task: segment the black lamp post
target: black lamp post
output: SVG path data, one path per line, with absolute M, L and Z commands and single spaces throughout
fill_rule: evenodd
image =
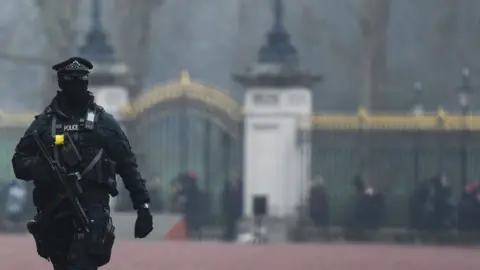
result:
M 414 94 L 415 94 L 414 101 L 413 114 L 416 116 L 423 116 L 424 114 L 424 107 L 422 103 L 423 88 L 423 84 L 422 83 L 417 81 L 418 82 L 414 82 L 413 86 Z
M 467 118 L 470 112 L 470 97 L 472 93 L 472 89 L 470 79 L 470 72 L 469 68 L 465 67 L 462 70 L 462 84 L 458 91 L 458 102 L 461 107 L 461 111 L 463 122 L 461 133 L 461 149 L 460 153 L 461 175 L 461 179 L 462 187 L 466 185 L 468 181 L 468 138 L 469 134 Z
M 420 151 L 419 146 L 420 148 L 420 142 L 421 130 L 417 129 L 414 132 L 414 159 L 413 157 L 414 165 L 414 178 L 415 184 L 416 186 L 419 182 L 420 173 L 419 175 L 420 166 L 419 168 Z M 414 100 L 414 104 L 413 113 L 415 117 L 419 117 L 423 116 L 424 112 L 422 101 L 423 86 L 422 83 L 417 81 L 413 85 L 414 95 L 415 93 Z

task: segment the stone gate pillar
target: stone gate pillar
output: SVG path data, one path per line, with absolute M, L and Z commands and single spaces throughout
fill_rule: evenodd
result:
M 312 84 L 320 80 L 321 76 L 313 75 L 299 68 L 297 50 L 290 43 L 289 36 L 283 24 L 283 4 L 280 0 L 276 0 L 274 7 L 274 24 L 267 36 L 267 43 L 260 49 L 257 64 L 243 73 L 234 75 L 235 79 L 246 88 L 244 103 L 245 122 L 244 129 L 244 213 L 247 218 L 253 216 L 253 201 L 255 196 L 266 196 L 268 204 L 268 215 L 274 217 L 286 217 L 294 214 L 301 201 L 306 178 L 310 178 L 309 166 L 305 162 L 310 163 L 310 151 L 305 147 L 310 145 L 303 142 L 302 133 L 298 131 L 302 123 L 308 122 L 312 112 L 312 94 L 310 88 Z

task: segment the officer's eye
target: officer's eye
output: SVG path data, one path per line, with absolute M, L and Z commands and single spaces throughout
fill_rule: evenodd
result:
M 88 75 L 83 75 L 85 76 L 64 76 L 63 79 L 66 80 L 88 80 Z

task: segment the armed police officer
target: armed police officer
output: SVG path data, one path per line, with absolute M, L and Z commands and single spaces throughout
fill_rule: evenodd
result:
M 58 85 L 60 90 L 46 109 L 33 121 L 16 147 L 12 162 L 16 178 L 34 182 L 33 200 L 37 210 L 37 216 L 26 226 L 36 241 L 38 255 L 52 262 L 55 270 L 93 270 L 109 262 L 115 236 L 109 208 L 109 198 L 118 194 L 115 179 L 116 174 L 121 175 L 137 213 L 134 234 L 136 238 L 144 238 L 153 230 L 152 217 L 148 206 L 150 199 L 145 186 L 145 182 L 138 170 L 136 160 L 126 136 L 113 116 L 95 103 L 92 93 L 88 91 L 88 78 L 93 65 L 88 60 L 78 57 L 73 57 L 52 67 L 57 73 Z

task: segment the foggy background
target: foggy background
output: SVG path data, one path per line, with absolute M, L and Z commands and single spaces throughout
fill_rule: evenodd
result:
M 308 241 L 331 242 L 356 241 L 426 243 L 465 243 L 474 233 L 480 243 L 480 145 L 478 125 L 471 129 L 467 123 L 471 113 L 477 113 L 480 103 L 480 55 L 480 0 L 285 0 L 285 25 L 300 58 L 300 66 L 324 78 L 312 87 L 315 115 L 348 114 L 352 120 L 362 106 L 371 114 L 408 115 L 416 105 L 434 114 L 441 108 L 462 120 L 462 128 L 448 129 L 438 114 L 439 125 L 419 132 L 412 120 L 409 127 L 393 124 L 364 132 L 354 124 L 348 127 L 318 126 L 311 131 L 298 130 L 298 146 L 311 146 L 311 177 L 294 218 L 269 221 L 268 232 L 281 234 L 281 240 Z M 92 5 L 95 0 L 0 0 L 0 231 L 25 234 L 23 222 L 31 218 L 36 210 L 30 201 L 24 204 L 22 220 L 16 223 L 4 217 L 9 205 L 10 192 L 19 181 L 14 178 L 11 161 L 15 146 L 25 129 L 24 123 L 8 123 L 6 113 L 17 114 L 11 122 L 22 118 L 20 113 L 35 114 L 41 112 L 59 88 L 51 65 L 81 53 L 87 37 L 95 27 L 106 34 L 106 41 L 114 50 L 116 61 L 129 68 L 124 82 L 104 80 L 99 88 L 125 87 L 132 93 L 131 98 L 152 90 L 170 90 L 180 96 L 184 86 L 179 79 L 182 74 L 191 78 L 191 90 L 207 96 L 217 89 L 229 94 L 212 101 L 226 101 L 240 116 L 245 90 L 232 76 L 255 64 L 273 23 L 272 0 L 120 0 L 100 1 L 99 21 L 95 21 Z M 182 235 L 182 239 L 234 241 L 244 231 L 243 208 L 243 122 L 199 98 L 205 110 L 195 115 L 195 99 L 180 98 L 171 103 L 173 115 L 151 108 L 124 123 L 152 199 L 155 228 L 149 240 L 172 240 L 169 235 L 189 214 L 201 214 L 199 238 Z M 276 259 L 284 259 L 305 269 L 330 260 L 335 269 L 372 269 L 381 264 L 384 269 L 401 270 L 422 267 L 430 269 L 478 269 L 479 260 L 464 249 L 442 249 L 442 254 L 425 249 L 425 256 L 415 248 L 401 249 L 405 254 L 384 247 L 352 246 L 340 251 L 343 245 L 318 245 L 312 248 L 272 249 L 254 258 L 267 262 L 275 262 L 275 270 L 289 265 Z M 116 198 L 113 216 L 119 243 L 110 269 L 153 269 L 150 266 L 191 264 L 200 269 L 220 268 L 219 264 L 241 266 L 251 259 L 248 248 L 231 249 L 229 257 L 219 256 L 218 246 L 194 245 L 180 251 L 166 243 L 154 243 L 146 249 L 142 241 L 131 241 L 136 216 L 125 188 L 120 184 L 120 195 Z M 42 267 L 35 253 L 31 236 L 7 236 L 0 257 L 10 256 L 5 268 L 14 270 L 21 263 L 48 269 L 47 263 Z M 199 187 L 198 197 L 202 208 L 187 211 L 175 185 L 180 177 L 184 177 Z M 253 260 L 245 269 L 271 268 Z M 459 104 L 459 94 L 470 94 L 468 104 Z M 460 226 L 460 212 L 467 209 L 464 220 L 471 227 Z M 236 228 L 228 240 L 224 233 L 230 225 Z M 469 68 L 468 82 L 462 80 L 462 71 Z M 153 245 L 162 245 L 163 258 L 158 259 L 158 250 Z M 432 201 L 441 206 L 423 211 Z M 414 90 L 414 83 L 422 84 L 421 91 Z M 31 183 L 22 187 L 30 195 Z M 28 257 L 16 251 L 29 249 Z M 177 83 L 175 87 L 162 87 L 171 82 Z M 472 93 L 459 93 L 461 86 Z M 200 263 L 218 264 L 202 268 Z M 426 196 L 416 201 L 418 194 Z
M 325 76 L 326 80 L 315 87 L 315 111 L 356 111 L 360 104 L 380 111 L 405 111 L 411 109 L 413 96 L 412 85 L 414 81 L 421 81 L 425 89 L 423 99 L 427 110 L 436 110 L 441 104 L 448 111 L 458 110 L 455 92 L 460 83 L 460 70 L 464 65 L 470 68 L 474 82 L 479 69 L 480 24 L 478 19 L 480 2 L 475 0 L 296 0 L 286 2 L 286 25 L 299 52 L 302 65 Z M 114 0 L 102 2 L 102 22 L 119 59 L 127 64 L 135 74 L 139 88 L 144 89 L 177 77 L 182 70 L 188 70 L 192 77 L 219 87 L 240 101 L 244 90 L 231 79 L 231 73 L 243 69 L 254 62 L 258 49 L 265 41 L 264 36 L 271 24 L 270 1 L 246 0 L 197 0 L 155 1 Z M 54 92 L 55 87 L 52 83 L 51 64 L 72 55 L 81 44 L 91 22 L 90 1 L 62 0 L 45 0 L 29 1 L 3 0 L 0 12 L 0 108 L 7 111 L 38 111 L 42 109 L 40 97 L 44 91 Z M 474 95 L 471 103 L 475 107 L 479 95 Z

